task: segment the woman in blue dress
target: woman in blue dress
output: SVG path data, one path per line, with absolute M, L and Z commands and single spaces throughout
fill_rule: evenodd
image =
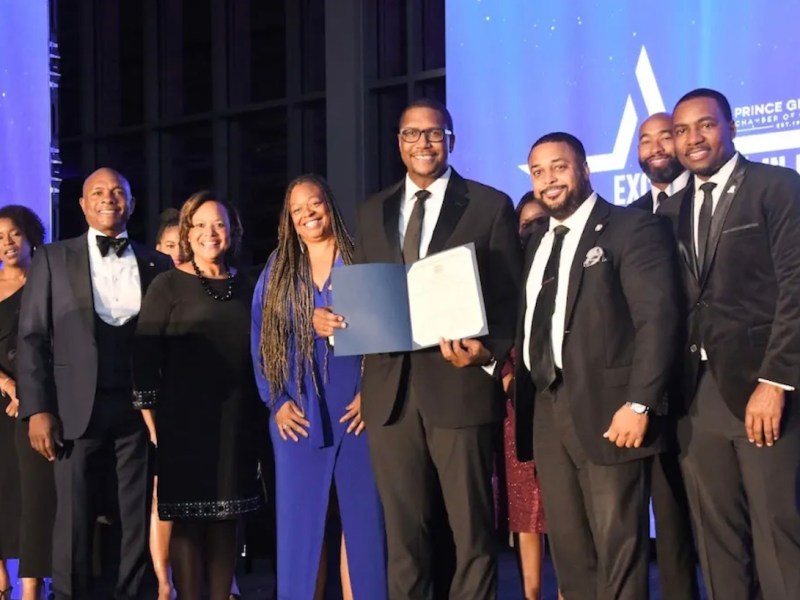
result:
M 255 289 L 252 312 L 252 353 L 260 395 L 271 411 L 270 428 L 276 466 L 277 578 L 278 600 L 316 600 L 324 597 L 327 568 L 334 552 L 338 552 L 343 597 L 368 600 L 387 598 L 385 536 L 382 510 L 369 459 L 366 435 L 360 413 L 361 357 L 336 357 L 327 339 L 316 336 L 312 323 L 313 309 L 331 305 L 331 268 L 351 263 L 353 246 L 326 182 L 316 175 L 304 175 L 289 183 L 280 219 L 277 249 L 272 253 Z M 334 548 L 326 549 L 325 533 L 332 507 L 338 507 L 342 533 Z

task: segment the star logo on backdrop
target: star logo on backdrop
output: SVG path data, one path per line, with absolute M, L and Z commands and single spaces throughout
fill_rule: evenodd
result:
M 594 173 L 612 172 L 624 170 L 634 142 L 640 120 L 630 93 L 628 93 L 613 148 L 609 153 L 587 155 L 587 161 L 590 171 Z M 791 129 L 736 137 L 735 141 L 737 150 L 746 155 L 780 151 L 800 148 L 800 129 Z M 638 85 L 648 116 L 658 112 L 667 112 L 646 48 L 642 45 L 635 69 L 635 74 Z M 521 171 L 528 175 L 528 164 L 517 165 Z

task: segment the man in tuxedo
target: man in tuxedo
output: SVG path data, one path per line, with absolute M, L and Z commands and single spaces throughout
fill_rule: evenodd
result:
M 681 472 L 675 435 L 675 407 L 671 407 L 667 416 L 668 420 L 665 429 L 667 444 L 665 451 L 653 458 L 651 466 L 651 494 L 656 530 L 656 546 L 661 594 L 665 597 L 689 600 L 699 599 L 699 593 L 696 568 L 697 563 L 686 491 Z M 652 184 L 652 189 L 629 206 L 655 213 L 664 200 L 685 187 L 690 175 L 677 159 L 672 134 L 672 116 L 667 113 L 656 113 L 645 120 L 639 128 L 638 149 L 639 165 Z
M 362 385 L 362 410 L 369 434 L 371 456 L 385 513 L 388 549 L 389 597 L 408 600 L 433 599 L 432 542 L 436 497 L 442 495 L 456 549 L 456 562 L 449 597 L 476 600 L 496 597 L 496 551 L 494 539 L 494 505 L 491 486 L 494 431 L 503 417 L 503 393 L 499 378 L 500 366 L 512 346 L 521 259 L 515 212 L 509 197 L 492 188 L 463 178 L 447 164 L 455 141 L 451 116 L 443 104 L 421 99 L 404 109 L 399 124 L 398 145 L 407 173 L 405 177 L 360 205 L 354 263 L 408 263 L 443 250 L 472 242 L 476 249 L 489 332 L 482 340 L 442 340 L 440 347 L 405 353 L 366 355 Z M 317 310 L 317 332 L 324 336 L 343 324 L 336 315 Z
M 641 125 L 639 129 L 638 148 L 638 159 L 640 167 L 651 183 L 651 189 L 629 205 L 655 214 L 663 201 L 685 187 L 689 178 L 689 172 L 685 170 L 676 156 L 672 136 L 672 116 L 667 113 L 656 113 L 647 118 Z
M 697 88 L 679 100 L 673 112 L 673 131 L 678 158 L 693 175 L 685 191 L 665 201 L 659 212 L 672 218 L 679 251 L 687 315 L 687 340 L 682 352 L 683 387 L 687 413 L 677 423 L 681 458 L 707 591 L 711 599 L 737 600 L 757 597 L 784 600 L 800 598 L 800 516 L 798 512 L 798 478 L 800 474 L 800 413 L 795 390 L 800 382 L 800 178 L 793 170 L 748 161 L 734 149 L 735 126 L 728 100 L 718 91 Z
M 526 249 L 524 279 L 516 338 L 517 361 L 514 386 L 517 448 L 520 460 L 535 458 L 540 480 L 551 548 L 561 590 L 565 598 L 609 598 L 639 600 L 648 596 L 648 460 L 663 450 L 662 427 L 663 397 L 674 359 L 679 318 L 676 294 L 674 257 L 668 228 L 652 214 L 612 206 L 592 191 L 584 147 L 575 136 L 557 131 L 535 141 L 528 159 L 534 194 L 549 214 L 549 222 L 533 230 Z
M 93 479 L 98 465 L 109 459 L 115 465 L 121 533 L 120 565 L 114 598 L 135 599 L 145 567 L 146 522 L 150 501 L 147 491 L 148 436 L 140 415 L 133 409 L 129 360 L 129 349 L 143 294 L 155 275 L 171 266 L 170 258 L 127 240 L 126 224 L 135 206 L 128 181 L 121 174 L 103 167 L 85 179 L 80 205 L 90 229 L 86 235 L 41 247 L 32 263 L 22 299 L 18 348 L 20 417 L 29 419 L 29 434 L 32 446 L 54 464 L 57 504 L 53 543 L 53 587 L 57 599 L 85 600 L 92 597 L 92 536 L 96 516 L 92 501 L 97 492 Z

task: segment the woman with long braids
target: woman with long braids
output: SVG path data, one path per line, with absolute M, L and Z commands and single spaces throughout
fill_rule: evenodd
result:
M 343 598 L 350 599 L 380 600 L 387 597 L 385 539 L 382 511 L 368 455 L 366 435 L 360 411 L 361 357 L 336 357 L 328 340 L 315 335 L 312 320 L 314 308 L 331 305 L 331 269 L 352 262 L 353 245 L 326 181 L 315 175 L 303 175 L 288 184 L 279 224 L 278 243 L 257 284 L 252 307 L 252 353 L 260 395 L 271 411 L 270 430 L 275 455 L 278 552 L 278 599 L 315 600 L 324 597 L 329 558 L 338 552 Z M 341 524 L 341 533 L 327 549 L 326 532 L 336 520 Z
M 169 553 L 175 587 L 180 600 L 200 600 L 204 572 L 208 574 L 209 600 L 228 600 L 235 567 L 237 517 L 258 508 L 257 465 L 254 449 L 255 416 L 259 407 L 250 358 L 250 305 L 253 286 L 233 265 L 242 236 L 242 225 L 234 208 L 209 192 L 197 192 L 184 203 L 180 215 L 180 251 L 186 262 L 154 278 L 142 302 L 133 349 L 133 374 L 135 406 L 150 413 L 144 415 L 157 451 L 157 506 L 160 519 L 173 522 Z

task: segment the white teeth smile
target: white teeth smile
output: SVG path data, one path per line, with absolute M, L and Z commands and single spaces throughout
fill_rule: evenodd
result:
M 320 225 L 320 221 L 319 219 L 315 219 L 310 221 L 309 221 L 304 224 L 304 227 L 310 229 L 316 228 Z
M 565 188 L 563 187 L 556 187 L 552 188 L 549 188 L 545 191 L 543 195 L 547 196 L 549 198 L 554 198 L 560 195 Z
M 10 249 L 6 251 L 5 251 L 4 255 L 8 257 L 14 257 L 18 255 L 18 250 L 16 249 Z

